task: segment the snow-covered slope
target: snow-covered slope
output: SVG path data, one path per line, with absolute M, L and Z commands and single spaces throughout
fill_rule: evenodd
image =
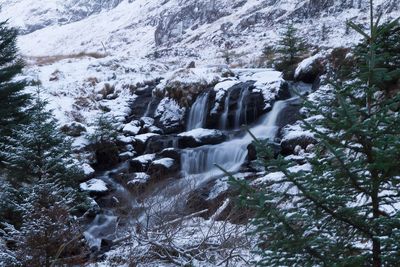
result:
M 363 0 L 324 1 L 308 0 L 201 0 L 114 0 L 110 1 L 98 0 L 48 0 L 44 1 L 24 0 L 0 0 L 1 9 L 0 19 L 10 18 L 11 24 L 20 27 L 23 34 L 20 39 L 20 46 L 23 53 L 29 56 L 42 56 L 88 52 L 105 52 L 110 54 L 127 56 L 133 59 L 147 57 L 154 59 L 168 55 L 169 61 L 174 61 L 189 57 L 209 64 L 223 62 L 220 51 L 228 47 L 236 52 L 235 63 L 242 64 L 256 60 L 265 44 L 274 42 L 279 31 L 288 20 L 293 20 L 299 27 L 310 42 L 323 46 L 337 46 L 354 41 L 354 36 L 346 32 L 346 20 L 366 21 L 369 1 Z M 395 0 L 377 0 L 376 4 L 386 17 L 395 17 L 400 15 L 400 3 Z M 323 39 L 322 34 L 326 35 Z

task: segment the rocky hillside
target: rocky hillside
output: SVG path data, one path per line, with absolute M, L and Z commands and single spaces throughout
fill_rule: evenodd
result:
M 207 64 L 222 63 L 221 51 L 225 49 L 232 50 L 235 54 L 234 64 L 248 64 L 256 61 L 264 44 L 274 42 L 280 29 L 289 20 L 294 21 L 309 42 L 323 46 L 338 46 L 354 42 L 354 36 L 346 30 L 345 20 L 365 21 L 369 1 L 360 0 L 326 1 L 300 0 L 291 1 L 255 0 L 235 0 L 231 1 L 221 0 L 188 1 L 176 0 L 163 1 L 149 0 L 114 0 L 110 1 L 94 0 L 40 1 L 22 0 L 0 1 L 1 10 L 0 19 L 10 19 L 11 24 L 20 27 L 22 34 L 20 44 L 23 53 L 28 56 L 44 56 L 88 52 L 98 52 L 135 59 L 146 58 L 162 62 L 166 60 L 179 65 L 185 64 L 193 59 Z M 395 17 L 399 10 L 399 2 L 395 0 L 380 0 L 376 3 L 387 17 Z

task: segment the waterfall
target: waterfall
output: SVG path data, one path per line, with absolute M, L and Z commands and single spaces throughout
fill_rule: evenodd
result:
M 181 158 L 182 167 L 182 171 L 185 176 L 201 174 L 202 179 L 206 179 L 223 174 L 221 170 L 215 166 L 216 164 L 228 171 L 233 172 L 237 171 L 245 161 L 247 156 L 247 147 L 253 140 L 250 134 L 246 133 L 243 137 L 234 139 L 217 145 L 209 145 L 183 151 Z M 277 101 L 270 112 L 262 117 L 259 122 L 253 127 L 250 130 L 254 136 L 264 139 L 269 138 L 271 139 L 275 137 L 278 129 L 276 122 L 278 116 L 281 111 L 287 104 L 288 100 L 283 101 Z
M 244 103 L 249 91 L 246 87 L 245 89 L 241 90 L 240 97 L 239 95 L 238 105 L 237 109 L 235 113 L 235 122 L 234 127 L 239 129 L 242 116 L 241 116 L 243 113 L 243 122 L 246 123 L 247 121 L 247 117 L 246 119 L 247 113 L 247 107 L 246 103 Z M 244 109 L 244 112 L 241 111 Z
M 194 103 L 191 108 L 190 111 L 187 124 L 187 131 L 192 130 L 198 128 L 203 128 L 204 126 L 208 110 L 208 99 L 209 93 L 206 93 L 199 95 Z
M 227 127 L 228 118 L 229 110 L 229 102 L 232 90 L 225 93 L 227 94 L 225 99 L 224 106 L 224 110 L 221 116 L 219 125 L 221 130 L 225 130 Z

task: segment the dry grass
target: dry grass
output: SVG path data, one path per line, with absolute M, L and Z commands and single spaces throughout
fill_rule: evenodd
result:
M 88 57 L 97 59 L 100 58 L 104 58 L 108 55 L 107 54 L 96 52 L 79 52 L 81 53 L 74 54 L 58 55 L 50 56 L 30 57 L 27 58 L 30 65 L 37 65 L 41 66 L 46 65 L 50 65 L 56 62 L 67 59 L 78 59 Z

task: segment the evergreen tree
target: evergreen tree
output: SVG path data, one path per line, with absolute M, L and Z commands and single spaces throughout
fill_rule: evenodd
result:
M 10 135 L 11 129 L 20 123 L 25 118 L 23 108 L 26 106 L 29 99 L 29 95 L 23 93 L 22 90 L 24 89 L 25 83 L 21 81 L 16 81 L 15 77 L 22 72 L 23 65 L 22 61 L 18 59 L 17 54 L 16 42 L 17 34 L 17 30 L 13 28 L 8 27 L 7 22 L 0 22 L 0 142 L 4 142 L 4 137 Z
M 376 63 L 383 62 L 379 54 L 384 55 L 388 50 L 381 44 L 383 28 L 371 22 L 371 33 L 367 34 L 359 27 L 349 24 L 365 37 L 364 45 L 367 49 L 363 52 L 356 49 L 357 57 L 364 59 L 359 62 L 357 74 L 351 81 L 337 81 L 325 86 L 313 100 L 305 103 L 311 119 L 303 120 L 303 128 L 312 132 L 318 141 L 314 153 L 304 157 L 304 165 L 300 166 L 290 158 L 279 156 L 276 160 L 266 156 L 260 159 L 270 170 L 276 169 L 274 178 L 267 181 L 260 190 L 244 185 L 243 201 L 259 212 L 253 222 L 260 237 L 259 247 L 262 257 L 258 264 L 267 266 L 396 266 L 400 260 L 400 197 L 398 188 L 400 184 L 400 90 L 394 91 L 389 98 L 385 95 L 381 86 L 387 79 L 400 79 L 397 75 L 400 65 L 387 59 L 387 63 L 392 69 Z M 269 148 L 262 142 L 256 141 L 260 155 L 268 155 Z M 393 22 L 385 25 L 387 31 L 393 31 L 397 24 Z
M 290 22 L 283 33 L 281 38 L 279 42 L 277 51 L 279 55 L 278 61 L 276 65 L 277 70 L 284 72 L 285 79 L 289 79 L 289 80 L 293 79 L 294 71 L 296 67 L 296 64 L 300 62 L 302 58 L 304 58 L 305 54 L 307 50 L 305 40 L 297 35 L 297 30 L 292 22 Z
M 8 178 L 14 183 L 28 182 L 32 183 L 43 180 L 50 181 L 54 181 L 59 180 L 66 184 L 72 185 L 77 182 L 81 175 L 80 170 L 74 166 L 74 162 L 71 156 L 71 149 L 69 139 L 57 129 L 58 124 L 50 111 L 46 110 L 47 103 L 43 100 L 39 91 L 28 111 L 30 115 L 28 123 L 13 130 L 12 136 L 7 139 L 7 143 L 1 147 L 0 156 L 5 159 L 4 162 Z
M 106 167 L 115 165 L 119 162 L 118 153 L 117 140 L 118 132 L 116 127 L 116 123 L 115 118 L 111 117 L 104 113 L 102 113 L 96 120 L 94 124 L 95 129 L 94 133 L 89 136 L 89 140 L 91 141 L 96 158 L 96 162 L 98 166 Z

